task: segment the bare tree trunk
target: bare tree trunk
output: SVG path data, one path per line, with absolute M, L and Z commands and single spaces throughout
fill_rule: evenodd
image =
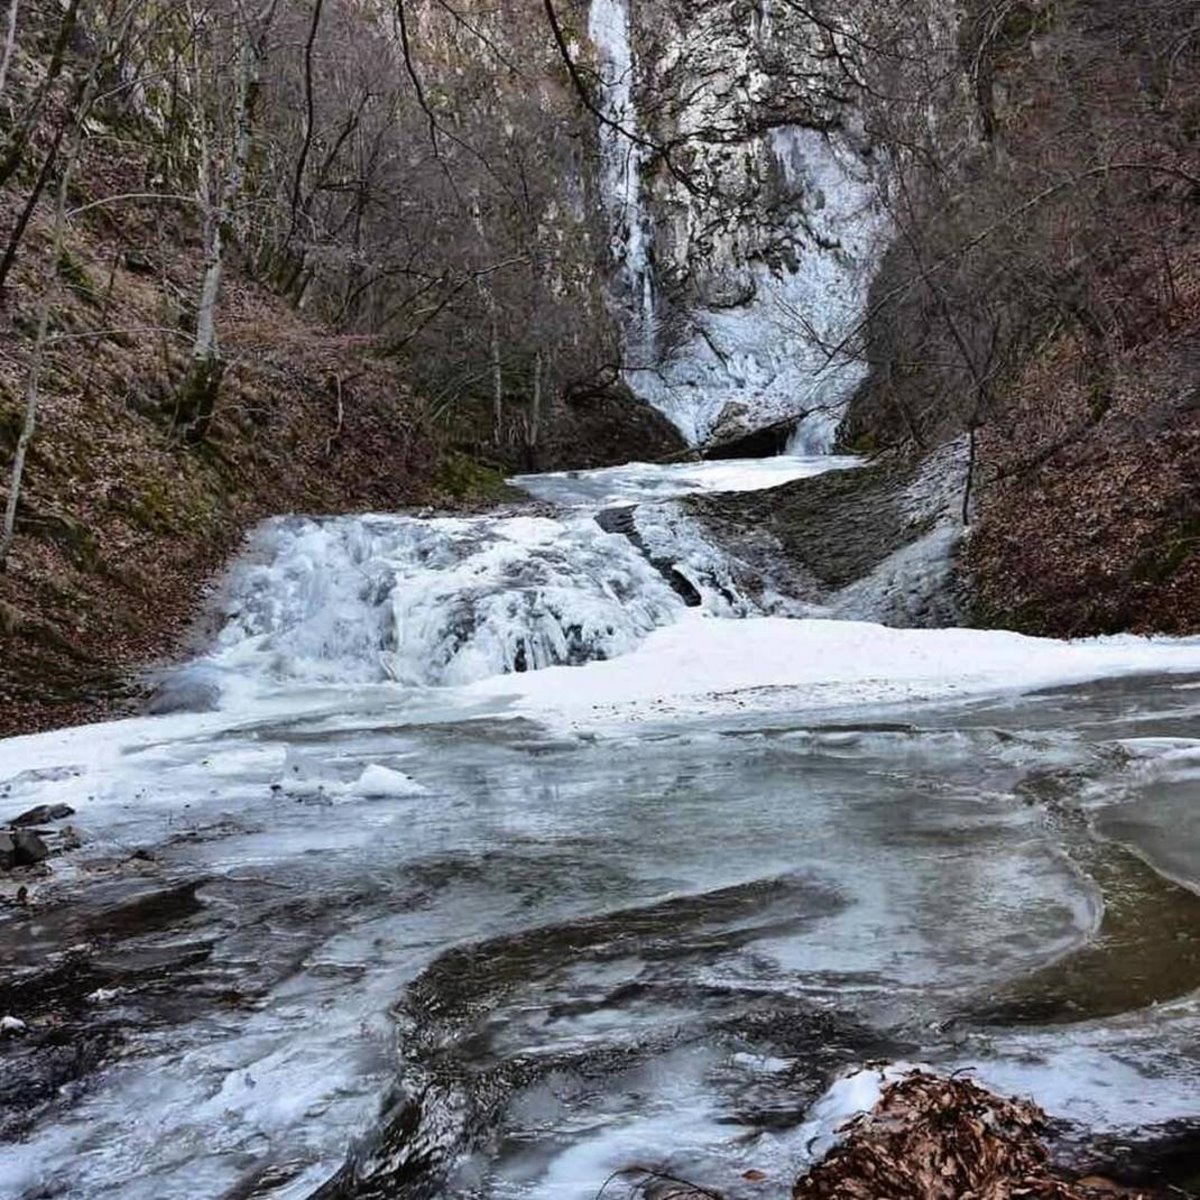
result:
M 503 377 L 498 315 L 494 296 L 489 287 L 488 296 L 490 312 L 490 349 L 493 396 L 494 435 L 497 446 L 501 443 L 503 422 Z
M 33 185 L 24 205 L 13 224 L 5 251 L 0 260 L 0 294 L 6 288 L 9 275 L 15 262 L 29 223 L 40 201 L 57 162 L 62 140 L 67 128 L 65 123 L 60 125 L 44 157 Z
M 304 133 L 301 148 L 295 164 L 291 201 L 289 228 L 284 240 L 284 254 L 288 251 L 296 231 L 300 212 L 303 180 L 309 154 L 312 146 L 316 123 L 313 66 L 313 53 L 322 13 L 323 0 L 315 0 L 310 26 L 304 49 L 304 84 L 305 104 Z
M 543 357 L 542 351 L 539 347 L 535 353 L 528 437 L 528 444 L 531 449 L 536 447 L 538 441 L 542 406 L 542 391 Z
M 71 150 L 64 163 L 58 186 L 54 215 L 52 241 L 46 279 L 41 291 L 37 329 L 26 383 L 24 419 L 12 462 L 7 499 L 0 536 L 0 571 L 6 569 L 7 561 L 15 536 L 16 521 L 27 454 L 36 429 L 41 377 L 47 349 L 50 314 L 55 293 L 55 282 L 63 250 L 68 190 L 73 166 L 78 155 L 83 116 L 82 110 L 78 120 Z
M 237 97 L 233 121 L 233 154 L 226 176 L 215 179 L 212 131 L 201 121 L 201 151 L 197 193 L 203 215 L 204 266 L 189 370 L 178 395 L 176 417 L 188 441 L 203 441 L 211 427 L 225 366 L 218 342 L 216 319 L 224 265 L 224 229 L 239 219 L 234 211 L 240 200 L 253 146 L 253 111 L 261 81 L 262 44 L 276 5 L 273 0 L 258 18 L 239 32 Z M 199 83 L 203 73 L 197 60 L 196 77 Z
M 238 61 L 237 100 L 235 115 L 235 141 L 233 159 L 228 177 L 224 182 L 224 206 L 235 206 L 240 201 L 253 148 L 253 126 L 254 112 L 261 87 L 263 51 L 262 41 L 265 37 L 276 5 L 273 0 L 267 8 L 254 22 L 253 26 L 242 30 Z M 237 213 L 233 218 L 239 228 L 244 224 L 243 218 Z
M 964 526 L 970 525 L 971 517 L 971 506 L 976 464 L 977 448 L 977 426 L 973 421 L 969 431 L 969 448 L 967 468 L 962 503 L 962 522 Z
M 177 422 L 182 426 L 185 437 L 191 441 L 202 441 L 207 434 L 214 416 L 224 365 L 217 341 L 216 315 L 223 271 L 223 255 L 221 225 L 218 213 L 206 214 L 204 234 L 205 265 L 197 311 L 196 330 L 192 346 L 190 367 L 179 394 L 177 408 Z
M 68 49 L 76 31 L 80 0 L 71 0 L 61 20 L 54 47 L 42 81 L 32 99 L 28 104 L 19 122 L 14 121 L 14 126 L 0 161 L 0 187 L 21 167 L 26 145 L 38 123 L 45 100 L 52 91 L 66 61 Z
M 216 315 L 223 269 L 222 223 L 223 183 L 214 179 L 212 132 L 203 116 L 199 123 L 200 151 L 197 178 L 197 196 L 202 214 L 202 239 L 204 251 L 204 264 L 189 369 L 177 396 L 175 421 L 188 440 L 199 441 L 206 435 L 215 409 L 223 368 L 217 341 Z M 192 48 L 197 86 L 203 77 L 199 47 Z
M 0 97 L 3 93 L 14 49 L 18 19 L 19 0 L 10 0 L 7 25 L 3 55 L 0 59 Z

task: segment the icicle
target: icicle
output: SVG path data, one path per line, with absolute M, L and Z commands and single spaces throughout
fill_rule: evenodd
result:
M 593 0 L 589 13 L 589 33 L 603 64 L 605 85 L 600 94 L 600 105 L 611 124 L 600 127 L 603 199 L 611 224 L 611 246 L 623 293 L 633 309 L 627 333 L 627 355 L 638 358 L 653 354 L 655 292 L 650 248 L 651 230 L 641 197 L 641 171 L 645 151 L 634 139 L 641 137 L 634 93 L 634 60 L 627 0 Z

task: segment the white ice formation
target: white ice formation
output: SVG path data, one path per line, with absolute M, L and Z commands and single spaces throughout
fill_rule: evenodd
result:
M 596 94 L 606 120 L 597 129 L 601 150 L 600 199 L 609 223 L 617 314 L 624 331 L 626 379 L 634 391 L 668 416 L 690 442 L 697 445 L 801 417 L 790 453 L 826 452 L 847 400 L 866 372 L 853 346 L 886 230 L 876 199 L 878 181 L 853 110 L 814 118 L 814 126 L 776 123 L 765 133 L 749 113 L 780 85 L 761 66 L 763 55 L 792 52 L 765 18 L 755 36 L 762 42 L 752 54 L 708 15 L 676 45 L 671 34 L 661 63 L 638 64 L 639 29 L 632 27 L 628 0 L 591 0 L 588 28 L 604 84 Z M 655 92 L 654 110 L 674 113 L 670 150 L 655 155 L 652 178 L 649 147 L 658 135 L 640 110 L 646 88 Z M 683 145 L 687 168 L 676 165 Z M 704 184 L 685 186 L 689 173 Z
M 599 99 L 608 122 L 599 129 L 601 153 L 601 198 L 609 225 L 609 242 L 619 282 L 619 298 L 626 312 L 627 353 L 636 357 L 653 355 L 655 292 L 650 250 L 650 223 L 642 202 L 641 171 L 645 155 L 634 98 L 635 66 L 627 0 L 593 0 L 589 10 L 588 33 L 599 55 L 603 81 Z
M 625 537 L 606 533 L 588 516 L 558 520 L 530 517 L 420 520 L 401 516 L 367 516 L 314 520 L 288 517 L 263 525 L 227 583 L 218 615 L 224 626 L 203 666 L 224 686 L 241 679 L 282 684 L 396 683 L 412 686 L 456 684 L 503 673 L 603 659 L 627 652 L 651 629 L 674 620 L 683 602 Z
M 868 292 L 884 233 L 869 171 L 853 151 L 830 135 L 798 127 L 780 127 L 772 131 L 767 147 L 783 178 L 786 201 L 795 207 L 791 231 L 794 253 L 769 263 L 761 260 L 738 267 L 744 301 L 735 305 L 698 306 L 690 310 L 688 335 L 663 355 L 656 371 L 639 373 L 633 383 L 637 392 L 663 411 L 694 445 L 703 443 L 715 433 L 759 428 L 806 414 L 788 448 L 791 454 L 827 453 L 846 402 L 867 371 L 854 349 L 854 333 L 866 309 Z M 737 253 L 731 245 L 725 251 L 731 260 Z

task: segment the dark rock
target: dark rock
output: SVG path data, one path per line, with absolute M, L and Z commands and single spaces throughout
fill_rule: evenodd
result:
M 491 412 L 485 413 L 481 443 L 462 446 L 470 454 L 497 460 L 505 469 L 521 471 L 548 471 L 597 468 L 633 461 L 665 461 L 681 455 L 692 456 L 684 438 L 668 418 L 634 395 L 627 386 L 608 377 L 589 383 L 575 383 L 564 394 L 563 401 L 547 413 L 537 446 L 498 448 L 491 444 Z
M 142 251 L 135 249 L 125 251 L 124 258 L 124 264 L 127 270 L 135 274 L 147 275 L 155 273 L 155 266 L 152 260 Z
M 28 829 L 19 829 L 0 833 L 0 868 L 7 869 L 17 866 L 34 865 L 48 857 L 49 851 L 46 845 L 37 833 Z
M 862 579 L 914 536 L 902 507 L 905 490 L 915 476 L 915 468 L 898 461 L 880 462 L 852 471 L 837 471 L 797 480 L 763 491 L 690 496 L 680 502 L 723 548 L 762 571 L 780 577 L 789 569 L 814 585 L 812 595 L 788 588 L 785 593 L 820 604 L 829 594 Z
M 638 532 L 634 517 L 635 505 L 602 510 L 595 518 L 598 525 L 606 532 L 619 534 L 627 538 L 661 575 L 690 608 L 702 606 L 703 599 L 696 587 L 670 562 L 663 558 L 652 555 Z
M 192 667 L 172 674 L 158 681 L 146 704 L 146 711 L 154 715 L 181 712 L 199 712 L 212 711 L 218 706 L 221 692 L 219 681 L 213 674 L 205 674 L 201 668 Z
M 784 453 L 793 434 L 803 414 L 798 414 L 758 429 L 726 431 L 719 427 L 701 451 L 701 457 L 706 460 L 714 460 L 769 457 Z
M 19 865 L 33 865 L 47 858 L 49 854 L 49 850 L 42 838 L 33 830 L 25 829 L 15 830 L 13 837 L 16 845 L 17 856 Z
M 10 824 L 15 828 L 38 825 L 63 819 L 74 815 L 75 810 L 67 804 L 61 804 L 39 805 L 24 812 L 12 820 Z

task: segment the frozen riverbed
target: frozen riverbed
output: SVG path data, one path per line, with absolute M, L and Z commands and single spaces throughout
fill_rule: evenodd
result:
M 591 509 L 673 498 L 689 494 L 723 491 L 756 491 L 835 470 L 853 469 L 862 461 L 851 456 L 821 456 L 781 455 L 755 459 L 719 460 L 662 465 L 635 463 L 589 471 L 569 471 L 517 477 L 512 481 L 538 498 L 560 504 Z
M 1200 771 L 1200 643 L 1123 638 L 1068 644 L 971 631 L 900 631 L 854 622 L 724 619 L 687 607 L 625 539 L 592 525 L 589 508 L 656 494 L 655 468 L 546 484 L 568 508 L 558 516 L 277 523 L 262 532 L 222 598 L 223 633 L 180 677 L 209 707 L 0 742 L 2 816 L 46 802 L 71 804 L 82 844 L 29 883 L 31 904 L 0 909 L 6 964 L 2 1000 L 31 1030 L 6 1044 L 0 1195 L 16 1197 L 594 1196 L 611 1171 L 639 1162 L 702 1180 L 734 1197 L 788 1184 L 847 1091 L 808 1111 L 841 1071 L 880 1057 L 975 1067 L 987 1082 L 1032 1094 L 1085 1131 L 1138 1129 L 1200 1114 L 1200 901 L 1200 826 L 1191 804 Z

